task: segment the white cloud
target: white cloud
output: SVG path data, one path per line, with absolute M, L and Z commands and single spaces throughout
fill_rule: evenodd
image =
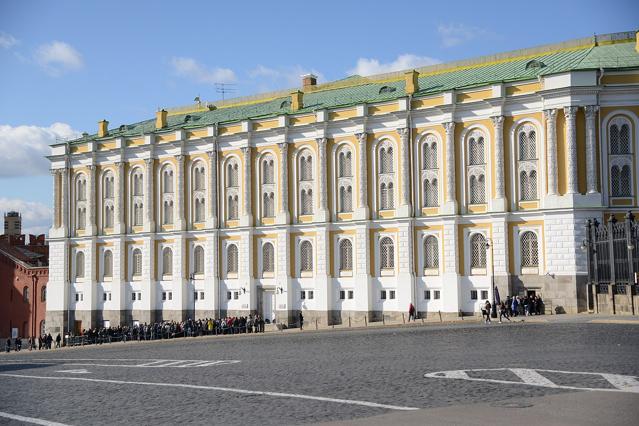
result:
M 22 214 L 22 234 L 32 234 L 37 235 L 42 234 L 46 234 L 51 226 L 52 216 L 52 208 L 40 202 L 27 201 L 20 199 L 15 199 L 0 197 L 0 214 L 10 211 L 16 211 Z
M 490 31 L 477 27 L 470 26 L 460 23 L 451 23 L 447 24 L 439 24 L 437 30 L 441 40 L 442 45 L 447 48 L 452 47 L 480 38 L 484 38 L 491 35 Z
M 0 125 L 0 157 L 2 161 L 2 167 L 0 167 L 0 177 L 42 175 L 48 173 L 49 161 L 43 157 L 50 154 L 49 145 L 56 142 L 56 137 L 65 139 L 79 137 L 80 133 L 64 123 L 55 123 L 48 127 L 30 126 L 20 126 Z
M 82 69 L 84 64 L 81 54 L 69 44 L 58 41 L 53 42 L 39 46 L 36 50 L 34 57 L 35 61 L 48 73 L 53 76 L 58 76 L 70 71 L 76 71 Z
M 263 65 L 259 65 L 248 73 L 249 77 L 255 81 L 260 91 L 300 87 L 302 82 L 301 76 L 307 74 L 316 74 L 320 83 L 324 80 L 323 74 L 314 69 L 309 69 L 299 65 L 295 65 L 290 67 L 276 68 L 270 68 Z
M 420 56 L 412 54 L 401 54 L 394 61 L 387 63 L 381 63 L 378 59 L 370 58 L 359 58 L 355 67 L 346 72 L 350 75 L 356 74 L 358 75 L 365 76 L 390 72 L 411 69 L 436 64 L 442 62 L 437 59 L 425 56 Z
M 175 72 L 180 76 L 190 78 L 199 83 L 211 84 L 218 83 L 228 83 L 236 81 L 236 76 L 233 70 L 226 68 L 215 68 L 207 69 L 192 58 L 180 57 L 173 57 L 171 60 L 171 64 Z
M 16 38 L 9 34 L 2 32 L 0 32 L 0 48 L 8 49 L 12 47 L 17 44 L 18 44 L 18 40 Z

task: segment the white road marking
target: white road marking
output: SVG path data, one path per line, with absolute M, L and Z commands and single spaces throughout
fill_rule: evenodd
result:
M 620 375 L 591 372 L 582 372 L 539 369 L 503 368 L 497 368 L 493 369 L 475 369 L 442 371 L 423 374 L 425 378 L 453 379 L 506 384 L 514 384 L 553 388 L 577 390 L 639 393 L 639 382 L 635 376 Z M 602 377 L 615 387 L 614 389 L 608 388 L 598 388 L 558 385 L 547 378 L 539 374 L 538 371 L 551 373 L 570 374 L 589 375 Z M 503 380 L 484 378 L 475 378 L 468 376 L 467 371 L 479 372 L 486 371 L 510 371 L 519 377 L 522 381 Z
M 77 369 L 73 370 L 60 370 L 55 372 L 59 373 L 63 373 L 78 374 L 88 374 L 89 372 L 88 370 L 84 369 Z
M 80 377 L 58 377 L 0 373 L 0 376 L 5 377 L 32 379 L 74 381 L 78 381 L 115 384 L 124 385 L 131 385 L 180 388 L 185 389 L 207 390 L 223 392 L 277 397 L 309 400 L 370 407 L 394 410 L 409 411 L 417 410 L 420 408 L 383 404 L 365 401 L 334 398 L 299 394 L 276 392 L 247 390 L 243 389 L 212 386 L 199 385 L 176 383 L 143 382 L 105 379 L 96 379 Z
M 63 423 L 54 422 L 42 419 L 22 416 L 4 412 L 0 412 L 0 417 L 8 418 L 8 419 L 34 424 L 46 426 L 69 426 Z
M 206 367 L 218 365 L 228 365 L 240 363 L 240 360 L 179 360 L 157 359 L 153 360 L 145 359 L 92 359 L 86 358 L 84 359 L 32 359 L 22 361 L 18 359 L 0 360 L 0 363 L 7 364 L 35 364 L 33 365 L 51 364 L 55 362 L 63 362 L 62 366 L 83 366 L 106 367 L 143 368 L 181 367 Z M 106 361 L 110 361 L 121 362 L 128 361 L 135 362 L 132 364 L 103 363 Z M 98 362 L 90 362 L 92 361 L 100 361 Z M 146 361 L 142 363 L 138 362 Z

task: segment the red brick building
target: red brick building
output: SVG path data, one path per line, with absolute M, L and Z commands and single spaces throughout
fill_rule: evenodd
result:
M 20 337 L 38 336 L 43 332 L 46 312 L 46 288 L 49 276 L 48 260 L 49 250 L 44 235 L 36 236 L 31 235 L 27 244 L 25 235 L 1 235 L 0 240 L 0 338 L 6 339 L 11 336 L 12 329 L 16 329 Z

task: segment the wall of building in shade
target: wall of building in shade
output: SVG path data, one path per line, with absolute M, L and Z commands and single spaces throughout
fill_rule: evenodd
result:
M 31 236 L 30 241 L 26 242 L 26 236 L 20 234 L 0 235 L 0 338 L 3 344 L 15 328 L 19 337 L 39 336 L 45 331 L 46 302 L 48 279 L 48 247 L 45 243 L 45 236 Z
M 490 298 L 493 279 L 503 297 L 532 290 L 543 297 L 549 310 L 576 312 L 586 309 L 585 256 L 580 250 L 586 218 L 618 214 L 637 207 L 637 127 L 639 123 L 638 71 L 572 71 L 524 82 L 491 84 L 463 91 L 451 91 L 417 102 L 409 96 L 382 103 L 365 103 L 334 110 L 218 124 L 192 130 L 164 130 L 167 112 L 158 112 L 156 131 L 138 137 L 109 139 L 106 124 L 101 123 L 102 140 L 53 146 L 54 218 L 51 233 L 51 292 L 47 323 L 56 332 L 72 320 L 80 327 L 169 319 L 210 316 L 259 312 L 270 319 L 292 322 L 299 311 L 329 323 L 363 315 L 373 320 L 406 312 L 411 302 L 422 314 L 476 312 L 481 301 Z

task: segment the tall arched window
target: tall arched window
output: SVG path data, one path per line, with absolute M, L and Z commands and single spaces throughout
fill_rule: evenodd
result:
M 352 177 L 352 155 L 350 149 L 342 149 L 338 155 L 338 177 Z
M 142 253 L 140 249 L 137 248 L 133 250 L 132 257 L 132 264 L 133 268 L 132 275 L 136 277 L 138 277 L 142 275 Z
M 195 223 L 200 223 L 204 222 L 206 218 L 205 214 L 206 194 L 206 169 L 201 161 L 195 161 L 191 168 L 191 177 L 192 181 L 191 188 L 191 209 L 190 207 L 192 221 Z
M 438 192 L 438 150 L 437 138 L 432 134 L 428 134 L 423 141 L 421 145 L 422 161 L 421 173 L 422 191 L 423 196 L 422 203 L 422 207 L 434 207 L 439 205 Z
M 529 201 L 538 199 L 537 169 L 538 165 L 537 146 L 537 133 L 535 127 L 531 124 L 527 123 L 518 128 L 517 135 L 519 186 L 519 199 L 522 201 Z
M 269 155 L 263 158 L 261 163 L 262 165 L 262 184 L 275 184 L 275 174 L 274 161 L 272 157 Z
M 196 246 L 194 249 L 194 254 L 193 273 L 196 274 L 203 274 L 204 272 L 204 250 L 202 246 Z
M 102 207 L 103 229 L 111 229 L 114 225 L 114 177 L 112 171 L 108 171 L 103 175 L 102 182 Z
M 75 202 L 76 224 L 76 230 L 86 230 L 86 219 L 87 181 L 86 175 L 81 173 L 76 176 L 75 191 Z
M 274 217 L 275 215 L 275 203 L 274 194 L 273 192 L 269 193 L 265 192 L 263 195 L 263 217 Z
M 233 244 L 229 244 L 227 247 L 227 267 L 226 269 L 228 274 L 236 274 L 238 271 L 238 260 L 239 254 L 237 245 Z
M 297 163 L 299 180 L 298 183 L 298 210 L 300 215 L 308 215 L 313 214 L 314 208 L 314 202 L 313 198 L 314 184 L 313 155 L 311 151 L 305 148 L 301 150 L 297 156 Z
M 165 247 L 162 252 L 162 275 L 165 276 L 171 276 L 172 274 L 172 265 L 173 262 L 172 257 L 172 252 L 171 248 L 167 247 Z
M 340 259 L 339 268 L 339 272 L 346 271 L 352 271 L 353 267 L 353 254 L 352 243 L 349 239 L 345 238 L 340 240 L 339 245 L 339 261 Z
M 483 234 L 476 233 L 471 236 L 471 268 L 486 268 L 486 253 L 487 249 L 486 240 Z
M 23 301 L 28 304 L 30 296 L 29 291 L 29 287 L 25 286 L 24 288 L 23 286 Z
M 436 237 L 431 235 L 424 238 L 424 269 L 435 269 L 439 268 L 439 252 L 438 241 Z
M 161 170 L 161 199 L 162 207 L 161 216 L 163 225 L 168 225 L 173 224 L 174 216 L 173 212 L 174 210 L 174 175 L 173 170 L 170 165 L 166 164 Z
M 312 189 L 302 189 L 300 194 L 301 214 L 304 215 L 308 215 L 313 214 L 313 193 Z
M 167 225 L 173 223 L 173 201 L 171 200 L 164 200 L 163 205 L 163 224 Z
M 139 167 L 132 170 L 130 177 L 131 197 L 130 201 L 131 223 L 135 226 L 143 226 L 143 206 L 144 200 L 143 177 L 143 172 Z
M 381 141 L 377 148 L 377 155 L 378 173 L 377 178 L 379 199 L 378 210 L 385 210 L 394 209 L 394 180 L 395 176 L 394 171 L 394 152 L 392 143 L 388 140 Z
M 301 241 L 300 250 L 300 270 L 303 272 L 313 272 L 313 250 L 311 242 L 307 240 Z
M 521 234 L 520 242 L 521 267 L 538 267 L 539 262 L 538 255 L 538 241 L 537 236 L 534 232 L 530 231 L 526 231 Z
M 381 269 L 394 269 L 394 243 L 391 237 L 382 237 L 379 244 L 380 250 L 380 265 Z
M 239 168 L 237 159 L 233 157 L 226 164 L 225 188 L 226 208 L 226 214 L 227 220 L 237 220 L 239 217 Z
M 261 216 L 264 218 L 268 218 L 275 217 L 275 194 L 277 190 L 275 182 L 275 163 L 273 155 L 271 153 L 267 153 L 259 160 L 258 164 L 261 170 L 260 175 L 260 184 L 261 204 Z
M 481 204 L 486 203 L 486 184 L 485 180 L 486 170 L 486 165 L 485 138 L 482 132 L 477 129 L 473 129 L 468 135 L 466 139 L 467 153 L 467 167 L 466 167 L 468 191 L 468 199 L 470 204 Z
M 273 244 L 269 242 L 265 242 L 262 247 L 262 273 L 273 273 L 275 270 L 275 253 Z
M 630 122 L 625 116 L 618 116 L 609 121 L 608 127 L 609 151 L 608 157 L 609 165 L 610 197 L 633 197 L 633 178 L 632 174 L 633 164 L 633 141 Z
M 112 253 L 109 249 L 104 252 L 103 263 L 103 277 L 111 278 L 113 275 L 113 258 Z
M 83 252 L 79 252 L 76 254 L 76 258 L 75 273 L 76 278 L 84 278 L 85 274 L 85 261 L 84 254 Z
M 340 186 L 339 191 L 339 198 L 338 202 L 339 206 L 339 212 L 342 213 L 348 212 L 352 212 L 352 188 L 349 184 L 349 186 Z
M 352 160 L 353 162 L 351 147 L 345 143 L 337 147 L 335 156 L 336 166 L 336 177 L 334 190 L 336 195 L 335 202 L 338 213 L 348 213 L 353 211 L 353 189 L 354 182 L 352 170 Z

